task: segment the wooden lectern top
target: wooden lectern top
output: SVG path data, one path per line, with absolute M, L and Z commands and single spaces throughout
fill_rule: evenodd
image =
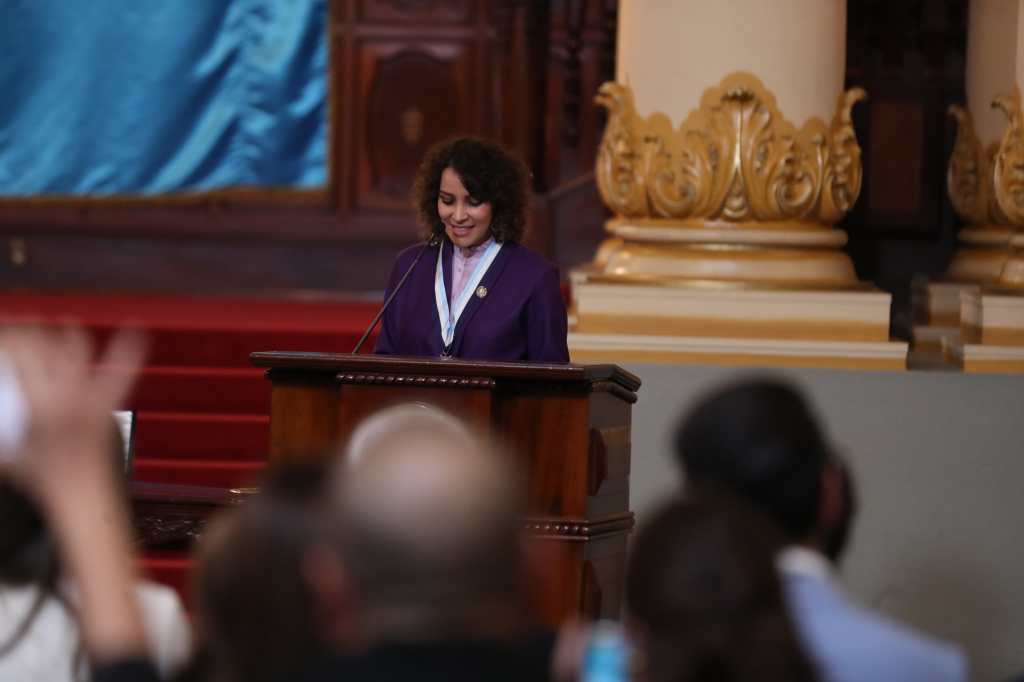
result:
M 335 370 L 364 375 L 368 381 L 372 373 L 400 376 L 447 377 L 459 378 L 484 377 L 526 382 L 611 383 L 629 394 L 619 396 L 632 402 L 636 401 L 635 391 L 642 385 L 639 378 L 616 365 L 609 364 L 587 365 L 568 363 L 522 363 L 335 353 L 270 351 L 252 353 L 250 357 L 253 365 L 284 373 L 291 371 L 322 372 L 326 370 Z

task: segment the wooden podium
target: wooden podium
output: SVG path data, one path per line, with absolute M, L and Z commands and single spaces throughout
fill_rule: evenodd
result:
M 631 408 L 640 379 L 614 365 L 595 365 L 506 363 L 323 353 L 262 352 L 251 355 L 252 364 L 265 368 L 272 384 L 270 456 L 272 460 L 320 454 L 346 439 L 361 419 L 389 405 L 417 401 L 435 405 L 498 437 L 523 458 L 528 473 L 529 507 L 524 526 L 546 558 L 543 582 L 536 591 L 538 613 L 553 625 L 576 613 L 588 617 L 619 618 L 621 607 L 627 537 L 635 522 L 629 504 Z

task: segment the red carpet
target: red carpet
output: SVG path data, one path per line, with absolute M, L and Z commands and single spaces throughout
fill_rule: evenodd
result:
M 140 295 L 61 294 L 17 292 L 0 292 L 0 325 L 35 323 L 54 325 L 73 323 L 87 327 L 100 342 L 116 327 L 130 326 L 146 330 L 151 346 L 148 363 L 125 407 L 137 411 L 133 479 L 143 481 L 225 487 L 247 486 L 257 481 L 265 466 L 269 432 L 270 387 L 261 370 L 249 367 L 248 355 L 254 351 L 281 350 L 349 352 L 377 310 L 377 301 L 311 299 L 207 298 Z M 183 591 L 190 559 L 175 553 L 147 553 L 142 564 L 149 576 Z M 372 337 L 365 346 L 372 349 Z
M 350 351 L 377 309 L 378 302 L 303 298 L 271 299 L 216 297 L 201 298 L 146 295 L 55 294 L 4 292 L 0 294 L 0 323 L 83 324 L 101 341 L 116 327 L 131 326 L 146 330 L 151 344 L 149 362 L 125 408 L 138 411 L 133 478 L 146 481 L 234 487 L 251 484 L 264 465 L 269 434 L 269 386 L 261 370 L 249 367 L 248 355 L 259 350 Z
M 359 335 L 372 318 L 378 304 L 373 302 L 305 297 L 268 299 L 233 297 L 180 297 L 149 295 L 60 294 L 23 292 L 0 292 L 0 310 L 6 319 L 19 318 L 47 321 L 62 320 L 78 321 L 87 325 L 104 327 L 131 324 L 151 329 L 189 330 L 245 330 L 294 332 L 311 331 Z

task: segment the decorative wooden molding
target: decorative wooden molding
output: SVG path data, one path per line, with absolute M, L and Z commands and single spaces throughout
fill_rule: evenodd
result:
M 134 525 L 138 541 L 142 547 L 152 549 L 189 548 L 202 533 L 208 518 L 219 510 L 239 505 L 256 489 L 226 489 L 187 485 L 132 482 L 130 486 Z
M 616 365 L 582 365 L 570 363 L 537 363 L 495 362 L 454 358 L 439 364 L 436 358 L 416 357 L 401 357 L 365 354 L 276 351 L 264 351 L 250 354 L 250 362 L 257 367 L 267 367 L 271 378 L 277 381 L 280 377 L 301 376 L 308 381 L 308 374 L 331 368 L 345 369 L 332 375 L 335 381 L 342 375 L 381 375 L 462 378 L 485 378 L 505 385 L 512 382 L 528 382 L 539 386 L 553 381 L 579 384 L 587 386 L 606 381 L 615 383 L 632 392 L 640 388 L 640 378 Z
M 172 515 L 165 513 L 154 512 L 145 514 L 135 515 L 134 524 L 138 541 L 142 547 L 152 549 L 172 547 L 189 547 L 200 537 L 207 521 L 205 516 Z
M 625 515 L 595 520 L 574 520 L 535 518 L 524 519 L 523 528 L 528 535 L 562 539 L 586 541 L 609 535 L 629 532 L 635 525 L 633 513 Z M 135 527 L 143 547 L 154 548 L 173 546 L 188 546 L 197 540 L 205 529 L 208 519 L 204 516 L 174 516 L 155 513 L 135 517 Z
M 495 386 L 495 382 L 492 378 L 472 377 L 429 376 L 360 373 L 340 373 L 336 378 L 339 383 L 346 384 L 375 384 L 398 385 L 412 385 L 430 387 L 462 388 L 479 389 L 490 389 Z
M 601 86 L 596 101 L 610 113 L 598 155 L 595 174 L 603 200 L 617 215 L 632 218 L 740 222 L 804 221 L 825 226 L 834 224 L 852 207 L 860 192 L 862 175 L 861 152 L 852 126 L 851 108 L 867 94 L 857 87 L 840 95 L 836 112 L 829 126 L 816 117 L 807 121 L 799 131 L 783 117 L 771 92 L 753 74 L 738 72 L 725 77 L 720 84 L 705 91 L 698 109 L 690 113 L 677 131 L 666 114 L 657 112 L 644 119 L 636 111 L 630 86 L 609 81 Z
M 574 519 L 535 517 L 527 517 L 524 521 L 524 529 L 529 536 L 555 539 L 563 539 L 583 541 L 591 540 L 606 536 L 630 532 L 636 523 L 633 512 L 626 513 L 597 519 Z
M 637 403 L 637 396 L 635 392 L 624 389 L 621 385 L 611 381 L 600 381 L 592 384 L 591 389 L 594 392 L 607 392 L 631 404 Z
M 133 483 L 134 526 L 140 545 L 147 549 L 188 548 L 202 536 L 209 518 L 218 510 L 240 505 L 249 497 L 259 492 L 257 488 L 231 489 L 209 488 L 194 486 Z M 635 524 L 633 511 L 595 519 L 555 518 L 540 516 L 528 516 L 522 520 L 523 528 L 529 536 L 570 541 L 586 541 L 630 531 Z

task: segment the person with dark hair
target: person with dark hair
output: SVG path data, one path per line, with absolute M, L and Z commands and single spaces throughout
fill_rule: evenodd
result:
M 556 267 L 522 245 L 529 199 L 529 173 L 523 162 L 494 142 L 465 136 L 436 145 L 426 154 L 414 185 L 415 205 L 428 241 L 400 252 L 389 281 L 384 301 L 389 301 L 375 349 L 378 354 L 542 362 L 568 362 L 567 316 Z
M 77 589 L 65 578 L 57 547 L 38 505 L 10 482 L 0 479 L 0 680 L 85 680 L 89 678 L 88 661 L 78 630 L 76 615 Z M 185 613 L 177 594 L 163 586 L 144 581 L 137 584 L 136 592 L 154 662 L 165 675 L 177 670 L 189 656 L 191 638 Z M 112 417 L 108 425 L 110 478 L 119 481 L 123 479 L 124 443 Z M 126 489 L 122 486 L 117 493 L 127 500 Z M 21 456 L 32 457 L 34 453 L 26 452 Z
M 136 558 L 133 548 L 122 474 L 110 465 L 111 411 L 121 404 L 132 385 L 145 355 L 145 343 L 137 334 L 118 332 L 113 335 L 96 370 L 92 363 L 92 345 L 81 330 L 69 329 L 56 334 L 33 329 L 8 329 L 0 339 L 0 348 L 17 379 L 4 390 L 18 394 L 26 426 L 19 439 L 8 439 L 0 452 L 0 478 L 35 504 L 57 548 L 62 576 L 73 591 L 75 636 L 81 639 L 93 682 L 153 682 L 160 678 L 152 663 L 154 647 L 161 646 L 168 634 L 147 628 L 147 608 L 139 597 Z M 73 670 L 71 647 L 51 642 L 33 662 L 49 662 L 48 669 L 15 667 L 0 672 L 0 678 L 22 680 L 38 679 L 53 680 L 69 679 L 79 671 Z M 7 655 L 18 655 L 27 650 L 28 634 Z M 30 630 L 38 633 L 44 625 L 36 615 Z M 19 542 L 6 545 L 9 551 Z M 59 608 L 60 618 L 68 616 Z
M 836 519 L 825 529 L 820 545 L 822 553 L 834 564 L 838 564 L 845 553 L 849 541 L 849 537 L 858 506 L 857 493 L 849 466 L 838 458 L 831 462 L 831 466 L 835 467 L 838 478 L 838 495 L 842 502 L 841 512 L 836 515 Z
M 285 678 L 325 653 L 327 646 L 317 616 L 318 608 L 302 573 L 306 554 L 321 540 L 321 497 L 329 461 L 321 457 L 300 459 L 276 466 L 269 473 L 259 493 L 246 500 L 243 505 L 216 518 L 205 530 L 197 556 L 197 569 L 194 580 L 199 651 L 188 672 L 177 679 L 181 682 L 270 682 Z
M 634 540 L 627 570 L 626 591 L 631 635 L 644 666 L 643 678 L 648 682 L 809 682 L 816 679 L 811 663 L 802 650 L 788 616 L 774 557 L 783 540 L 773 524 L 743 505 L 722 495 L 705 495 L 674 500 L 662 507 L 640 528 Z
M 826 682 L 853 682 L 881 680 L 959 681 L 967 678 L 966 658 L 958 647 L 936 640 L 858 605 L 840 590 L 831 565 L 842 553 L 852 521 L 854 507 L 852 475 L 838 459 L 803 396 L 791 386 L 774 380 L 752 380 L 723 387 L 704 397 L 682 420 L 675 434 L 675 453 L 685 473 L 687 490 L 711 485 L 731 492 L 771 517 L 783 531 L 789 546 L 778 557 L 790 611 L 803 642 Z

